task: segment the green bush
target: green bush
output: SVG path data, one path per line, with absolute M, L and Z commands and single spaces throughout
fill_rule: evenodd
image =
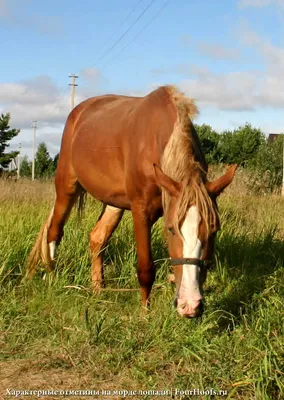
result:
M 201 143 L 201 145 L 205 155 L 207 163 L 210 164 L 215 164 L 219 162 L 221 158 L 221 154 L 219 148 L 219 144 L 220 136 L 211 126 L 206 124 L 201 124 L 203 125 L 195 125 L 195 128 Z
M 247 179 L 246 184 L 250 192 L 261 194 L 266 194 L 279 191 L 282 185 L 283 167 L 283 157 L 284 135 L 279 135 L 278 139 L 271 143 L 267 141 L 263 132 L 257 128 L 253 128 L 248 122 L 234 131 L 227 130 L 219 134 L 209 125 L 203 124 L 194 126 L 198 135 L 208 164 L 232 164 L 236 163 L 244 167 L 247 173 L 246 175 Z
M 228 164 L 234 164 L 234 163 L 246 165 L 255 155 L 258 151 L 259 147 L 265 143 L 265 137 L 261 130 L 253 127 L 248 123 L 246 123 L 245 126 L 240 126 L 237 130 L 231 131 L 224 131 L 220 136 L 218 145 L 221 156 L 221 162 Z
M 261 145 L 258 151 L 248 164 L 248 169 L 252 172 L 254 179 L 251 180 L 251 187 L 255 192 L 262 193 L 271 193 L 275 191 L 280 190 L 282 184 L 283 174 L 283 156 L 284 136 L 282 133 L 273 143 L 265 142 Z

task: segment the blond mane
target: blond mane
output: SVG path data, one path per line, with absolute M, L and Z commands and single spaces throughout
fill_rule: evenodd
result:
M 210 231 L 210 226 L 215 226 L 218 216 L 217 211 L 205 187 L 207 171 L 207 166 L 198 137 L 192 124 L 191 119 L 198 115 L 198 110 L 194 100 L 188 98 L 174 86 L 167 86 L 166 88 L 170 94 L 177 111 L 177 118 L 173 132 L 166 146 L 162 158 L 161 163 L 162 171 L 176 181 L 184 183 L 180 201 L 175 218 L 174 223 L 177 233 L 179 229 L 180 224 L 184 219 L 189 206 L 193 204 L 197 206 L 197 208 L 207 227 L 207 235 Z M 166 220 L 169 210 L 170 197 L 166 190 L 162 190 L 163 211 Z

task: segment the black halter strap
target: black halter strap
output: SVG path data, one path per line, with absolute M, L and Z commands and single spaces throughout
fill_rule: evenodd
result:
M 197 258 L 170 258 L 170 261 L 171 265 L 195 265 L 199 267 L 208 271 L 209 270 L 213 267 L 213 263 L 209 260 L 201 260 Z

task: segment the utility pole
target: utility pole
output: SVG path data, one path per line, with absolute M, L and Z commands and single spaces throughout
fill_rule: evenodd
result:
M 17 157 L 17 178 L 19 181 L 20 175 L 20 163 L 21 147 L 21 142 L 19 145 L 19 153 Z
M 282 174 L 283 172 L 282 181 L 282 196 L 284 196 L 284 133 L 282 136 L 282 142 L 283 158 L 283 169 Z
M 36 137 L 37 121 L 35 120 L 31 122 L 33 123 L 32 127 L 34 128 L 33 143 L 33 151 L 32 168 L 32 180 L 34 180 L 35 176 L 35 155 L 36 141 Z
M 71 86 L 71 111 L 73 110 L 75 102 L 75 86 L 77 86 L 79 85 L 75 83 L 75 79 L 79 77 L 77 74 L 69 74 L 69 77 L 72 78 L 72 82 L 68 84 L 70 85 L 68 86 Z

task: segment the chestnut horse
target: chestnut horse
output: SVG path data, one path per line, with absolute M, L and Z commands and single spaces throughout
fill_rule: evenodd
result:
M 27 275 L 32 276 L 39 262 L 43 261 L 48 271 L 54 270 L 55 250 L 62 238 L 64 225 L 75 202 L 87 192 L 104 204 L 102 213 L 90 235 L 90 246 L 92 258 L 92 281 L 95 288 L 101 287 L 103 280 L 103 263 L 102 252 L 122 217 L 124 210 L 131 210 L 133 218 L 138 261 L 138 279 L 141 287 L 142 305 L 147 306 L 151 290 L 155 277 L 155 268 L 151 253 L 151 227 L 163 214 L 167 235 L 168 249 L 175 276 L 176 286 L 175 303 L 180 314 L 187 317 L 196 317 L 202 313 L 202 289 L 213 254 L 215 235 L 220 226 L 216 198 L 231 182 L 234 176 L 237 166 L 233 166 L 220 178 L 212 182 L 207 181 L 207 166 L 197 134 L 191 121 L 198 112 L 196 105 L 173 86 L 161 87 L 144 97 L 131 97 L 116 95 L 108 95 L 90 98 L 77 106 L 69 115 L 64 130 L 55 181 L 56 189 L 56 198 L 55 205 L 41 231 L 27 262 Z

